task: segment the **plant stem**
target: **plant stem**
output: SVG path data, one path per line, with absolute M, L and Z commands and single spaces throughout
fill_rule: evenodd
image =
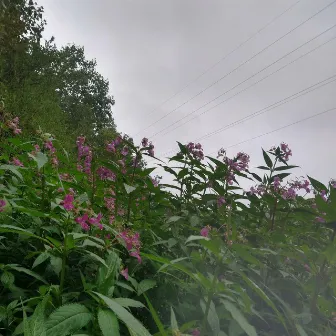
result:
M 64 288 L 65 276 L 66 267 L 67 257 L 67 252 L 68 254 L 67 248 L 67 244 L 68 228 L 68 224 L 69 218 L 66 224 L 66 229 L 64 241 L 64 246 L 62 260 L 62 266 L 60 280 L 60 285 L 59 289 L 60 297 L 60 304 L 62 304 L 62 293 Z

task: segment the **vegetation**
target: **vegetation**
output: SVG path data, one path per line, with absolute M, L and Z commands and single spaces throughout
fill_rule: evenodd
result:
M 223 149 L 219 150 L 217 158 L 205 157 L 201 144 L 179 144 L 180 151 L 170 159 L 169 165 L 156 161 L 175 182 L 170 185 L 161 183 L 160 178 L 153 176 L 155 169 L 144 165 L 144 156 L 154 157 L 154 145 L 145 137 L 137 147 L 130 138 L 116 133 L 110 109 L 114 102 L 108 95 L 108 84 L 95 70 L 95 63 L 85 60 L 82 47 L 70 46 L 58 50 L 51 40 L 43 47 L 40 42 L 44 24 L 41 10 L 33 2 L 21 0 L 2 1 L 0 15 L 0 43 L 5 46 L 0 50 L 2 107 L 0 115 L 0 334 L 32 336 L 100 335 L 105 336 L 129 335 L 136 336 L 157 335 L 248 336 L 263 335 L 332 336 L 336 334 L 336 180 L 325 185 L 310 177 L 297 179 L 289 172 L 297 166 L 288 164 L 293 154 L 286 143 L 262 152 L 265 164 L 251 172 L 247 153 L 239 153 L 233 158 L 228 157 Z M 247 178 L 253 187 L 245 192 L 238 183 Z

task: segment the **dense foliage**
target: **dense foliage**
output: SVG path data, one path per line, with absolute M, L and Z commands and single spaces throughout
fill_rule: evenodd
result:
M 160 164 L 176 180 L 173 185 L 160 184 L 159 179 L 149 177 L 155 168 L 144 168 L 138 165 L 143 155 L 154 156 L 154 146 L 145 138 L 140 146 L 135 146 L 124 136 L 107 142 L 103 162 L 83 136 L 77 139 L 77 165 L 68 155 L 59 142 L 48 134 L 38 132 L 35 138 L 25 139 L 20 134 L 19 121 L 4 114 L 1 126 L 0 205 L 1 216 L 0 235 L 0 329 L 3 335 L 151 335 L 324 335 L 335 335 L 335 304 L 336 284 L 335 251 L 336 183 L 332 180 L 327 187 L 312 178 L 291 180 L 289 171 L 294 167 L 287 163 L 292 153 L 286 144 L 263 152 L 265 165 L 257 168 L 265 173 L 262 177 L 249 171 L 249 155 L 242 153 L 230 160 L 221 149 L 217 159 L 209 157 L 205 161 L 201 144 L 180 145 L 180 153 L 170 159 L 173 167 Z M 237 182 L 245 177 L 258 184 L 245 193 Z
M 289 172 L 297 166 L 289 165 L 292 153 L 286 143 L 262 152 L 265 164 L 250 172 L 248 155 L 240 152 L 231 160 L 221 148 L 217 158 L 205 157 L 201 144 L 179 144 L 180 150 L 167 165 L 159 160 L 155 161 L 174 181 L 172 185 L 163 184 L 155 174 L 155 168 L 148 168 L 144 163 L 144 156 L 154 157 L 154 145 L 145 137 L 137 147 L 131 138 L 116 133 L 111 110 L 114 100 L 108 93 L 108 83 L 96 70 L 96 62 L 86 60 L 83 48 L 72 45 L 58 49 L 52 40 L 42 44 L 41 40 L 44 27 L 43 9 L 30 0 L 0 0 L 0 300 L 0 335 L 51 336 L 84 335 L 140 335 L 247 336 L 264 335 L 332 336 L 336 334 L 336 181 L 330 181 L 326 186 L 310 177 L 296 179 Z M 247 192 L 239 186 L 246 179 L 252 186 Z

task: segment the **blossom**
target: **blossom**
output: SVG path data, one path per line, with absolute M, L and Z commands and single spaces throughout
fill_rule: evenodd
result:
M 129 152 L 129 151 L 127 146 L 124 146 L 120 153 L 122 154 L 120 155 L 127 156 Z
M 224 158 L 226 156 L 226 152 L 224 148 L 222 148 L 218 150 L 217 158 L 219 158 L 223 156 Z
M 192 332 L 192 336 L 200 336 L 201 334 L 199 329 L 194 329 Z
M 137 259 L 139 264 L 143 263 L 142 262 L 142 259 L 141 258 L 138 250 L 136 251 L 132 251 L 130 254 L 130 256 L 136 257 Z
M 15 157 L 13 158 L 11 163 L 16 166 L 23 167 L 24 167 L 23 163 L 18 159 Z
M 226 203 L 226 201 L 224 197 L 222 196 L 220 196 L 217 200 L 217 206 L 220 207 Z
M 148 151 L 148 155 L 152 157 L 154 157 L 154 146 L 151 141 L 150 143 L 149 141 L 149 146 L 147 147 L 149 147 Z
M 262 196 L 266 191 L 266 186 L 262 184 L 261 184 L 256 187 L 252 187 L 250 188 L 250 192 L 248 192 L 252 195 L 257 195 Z
M 274 189 L 275 191 L 279 190 L 281 180 L 280 179 L 277 175 L 275 178 L 274 176 L 274 184 L 273 182 Z
M 289 160 L 289 156 L 292 156 L 292 152 L 290 148 L 289 149 L 288 144 L 284 143 L 281 143 L 280 146 L 280 148 L 282 152 L 281 154 L 282 154 L 284 160 L 287 161 Z
M 149 143 L 149 142 L 148 138 L 144 137 L 141 142 L 142 147 L 147 147 Z
M 89 146 L 84 145 L 85 141 L 85 137 L 81 136 L 79 137 L 78 137 L 76 142 L 77 146 L 78 154 L 78 160 L 77 169 L 80 171 L 84 170 L 85 174 L 90 174 L 91 172 L 92 152 Z M 83 157 L 84 159 L 84 164 L 83 166 L 80 162 Z
M 56 151 L 55 147 L 53 145 L 52 141 L 47 141 L 44 145 L 46 149 L 48 149 L 51 153 L 55 153 Z
M 115 216 L 113 215 L 112 214 L 109 218 L 109 223 L 112 224 L 113 224 L 115 220 Z
M 207 227 L 203 227 L 200 232 L 201 236 L 206 237 L 210 236 L 209 235 L 209 227 L 205 226 Z
M 20 118 L 16 117 L 14 119 L 8 122 L 8 127 L 12 130 L 15 135 L 17 135 L 22 133 L 22 131 L 19 127 L 19 119 Z
M 137 231 L 135 233 L 130 230 L 126 229 L 119 234 L 118 237 L 124 241 L 126 248 L 129 252 L 130 256 L 136 257 L 139 263 L 141 263 L 140 250 L 141 243 L 140 242 L 140 235 Z
M 104 199 L 106 208 L 110 211 L 114 211 L 115 207 L 115 198 L 111 197 L 105 197 Z
M 191 142 L 186 145 L 186 147 L 188 152 L 194 159 L 198 160 L 202 160 L 204 159 L 204 155 L 202 145 L 199 143 L 195 144 L 192 142 Z
M 320 195 L 324 201 L 327 201 L 327 198 L 326 193 L 328 193 L 324 190 L 322 190 L 320 194 Z
M 102 218 L 102 214 L 100 213 L 96 216 L 98 217 L 92 217 L 88 220 L 90 224 L 98 226 L 101 229 L 99 230 L 103 230 L 103 226 L 100 222 Z
M 310 191 L 310 182 L 308 180 L 300 181 L 298 180 L 290 183 L 291 187 L 295 188 L 295 189 L 299 190 L 304 189 L 308 194 Z
M 291 187 L 286 190 L 285 188 L 282 193 L 282 198 L 286 200 L 287 199 L 295 199 L 296 197 L 296 192 L 294 188 Z
M 129 276 L 128 273 L 128 268 L 123 269 L 120 273 L 123 277 L 124 275 L 124 277 L 127 281 Z
M 153 177 L 155 178 L 150 177 L 151 180 L 154 186 L 154 187 L 158 187 L 160 182 L 160 177 L 158 176 Z
M 335 181 L 334 179 L 330 181 L 331 186 L 334 188 L 336 188 L 336 179 Z
M 105 167 L 102 166 L 97 169 L 97 173 L 100 179 L 102 180 L 106 180 L 115 181 L 116 177 L 115 173 L 114 173 L 109 169 Z
M 73 205 L 74 199 L 74 198 L 73 194 L 67 194 L 62 202 L 63 207 L 67 210 L 69 211 L 73 209 L 74 209 L 74 203 Z
M 78 217 L 74 220 L 79 224 L 80 224 L 83 230 L 88 231 L 90 228 L 87 222 L 88 220 L 88 216 L 89 215 L 85 214 L 81 217 Z
M 308 264 L 304 264 L 304 267 L 307 272 L 311 272 L 310 266 Z
M 319 216 L 315 218 L 316 221 L 320 223 L 325 223 L 325 219 L 322 217 Z
M 0 199 L 0 212 L 3 212 L 4 210 L 5 205 L 6 207 L 6 201 L 4 199 Z

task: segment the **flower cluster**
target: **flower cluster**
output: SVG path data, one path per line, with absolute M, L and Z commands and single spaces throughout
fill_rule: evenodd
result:
M 155 178 L 150 177 L 151 180 L 154 186 L 154 187 L 158 187 L 161 179 L 161 177 L 157 176 L 153 177 Z
M 97 169 L 97 174 L 101 180 L 104 180 L 115 181 L 116 177 L 115 173 L 114 173 L 109 169 L 103 166 L 102 166 Z
M 72 193 L 65 195 L 65 197 L 63 201 L 61 203 L 66 210 L 69 211 L 73 210 L 74 208 L 74 197 Z
M 87 174 L 90 174 L 91 172 L 92 152 L 89 146 L 85 145 L 85 137 L 81 136 L 79 137 L 78 137 L 76 142 L 77 146 L 78 154 L 78 163 L 77 168 L 79 171 L 83 171 Z M 84 167 L 82 166 L 81 161 L 83 157 L 84 159 Z
M 292 156 L 292 151 L 286 143 L 282 142 L 278 148 L 274 146 L 272 148 L 271 146 L 270 152 L 272 152 L 275 154 L 280 156 L 283 160 L 288 161 L 290 156 Z
M 16 116 L 13 120 L 9 121 L 8 122 L 8 126 L 13 132 L 13 134 L 17 135 L 22 133 L 22 131 L 19 127 L 19 118 L 17 117 Z
M 202 160 L 204 159 L 204 155 L 202 145 L 199 143 L 196 144 L 192 142 L 191 142 L 186 145 L 186 147 L 188 152 L 194 159 L 198 160 Z
M 297 194 L 295 189 L 292 187 L 287 188 L 289 189 L 283 188 L 281 195 L 283 199 L 287 200 L 292 199 L 292 200 L 296 198 Z
M 263 196 L 266 191 L 266 186 L 262 184 L 259 184 L 259 185 L 255 187 L 251 187 L 249 193 L 250 195 L 254 195 Z
M 0 212 L 3 212 L 4 210 L 5 205 L 6 207 L 6 201 L 4 199 L 0 199 Z
M 228 183 L 228 184 L 232 185 L 234 180 L 234 175 L 236 172 L 240 172 L 245 171 L 248 169 L 250 160 L 250 156 L 245 153 L 241 152 L 239 152 L 234 159 L 231 159 L 226 156 L 223 157 L 223 161 L 228 165 L 228 171 L 226 179 Z
M 204 227 L 200 230 L 200 235 L 204 237 L 208 237 L 209 235 L 209 233 L 211 229 L 211 228 L 209 225 Z
M 59 163 L 58 159 L 56 155 L 56 149 L 53 144 L 52 141 L 53 140 L 49 140 L 44 143 L 44 147 L 49 151 L 51 158 L 51 162 L 54 167 L 57 167 Z M 36 146 L 35 149 L 37 152 L 39 150 L 39 146 L 37 151 L 37 148 Z
M 154 157 L 154 147 L 153 143 L 148 140 L 148 138 L 144 137 L 141 142 L 141 144 L 143 148 L 147 148 L 148 146 L 148 155 Z
M 137 231 L 135 233 L 130 230 L 126 229 L 120 233 L 118 237 L 124 241 L 126 249 L 129 251 L 130 256 L 136 257 L 139 263 L 143 262 L 142 261 L 140 255 L 140 249 L 141 245 L 140 240 L 140 235 Z
M 305 190 L 308 194 L 311 191 L 309 185 L 310 187 L 310 182 L 307 180 L 301 181 L 297 180 L 290 183 L 291 187 L 296 189 L 299 190 Z
M 115 153 L 116 152 L 116 148 L 122 143 L 122 138 L 123 137 L 119 136 L 114 140 L 113 140 L 109 143 L 107 145 L 106 150 L 109 152 Z
M 83 230 L 87 231 L 90 229 L 90 225 L 89 224 L 98 226 L 101 229 L 99 230 L 103 230 L 103 225 L 101 224 L 102 214 L 98 214 L 97 217 L 93 217 L 89 218 L 88 214 L 86 212 L 83 216 L 79 217 L 78 217 L 74 220 L 79 224 L 80 224 Z

